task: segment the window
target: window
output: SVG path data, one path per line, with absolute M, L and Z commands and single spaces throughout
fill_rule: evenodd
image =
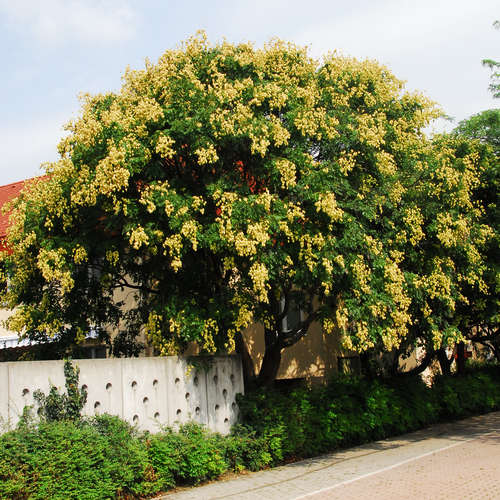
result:
M 282 328 L 284 332 L 291 331 L 297 328 L 300 322 L 304 320 L 304 312 L 300 308 L 295 302 L 291 301 L 289 305 L 287 314 L 282 321 Z M 285 300 L 283 297 L 281 300 L 281 311 L 283 311 L 285 304 Z

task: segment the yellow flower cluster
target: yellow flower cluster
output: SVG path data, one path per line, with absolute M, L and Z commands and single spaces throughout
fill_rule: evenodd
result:
M 167 252 L 171 257 L 171 261 L 170 265 L 176 273 L 182 266 L 182 262 L 180 256 L 181 251 L 182 247 L 182 239 L 179 234 L 175 234 L 166 238 L 163 244 L 165 250 L 164 252 L 166 256 Z
M 88 259 L 88 255 L 85 249 L 85 248 L 80 245 L 77 245 L 73 250 L 73 259 L 76 264 L 80 264 L 87 261 Z
M 201 333 L 202 340 L 201 344 L 201 348 L 208 353 L 212 353 L 216 352 L 216 348 L 214 340 L 217 336 L 219 332 L 219 328 L 216 321 L 213 319 L 208 319 L 204 321 L 203 327 Z
M 197 234 L 198 230 L 198 224 L 193 220 L 189 220 L 184 222 L 181 229 L 181 234 L 191 242 L 193 250 L 196 251 L 198 246 Z
M 395 174 L 397 170 L 397 167 L 393 156 L 389 153 L 385 151 L 378 151 L 376 154 L 377 167 L 381 174 L 390 176 Z
M 385 271 L 384 273 L 387 281 L 385 285 L 385 290 L 391 297 L 395 306 L 390 312 L 390 316 L 392 321 L 393 326 L 386 329 L 382 336 L 382 340 L 385 347 L 390 350 L 400 344 L 401 338 L 405 337 L 408 331 L 408 327 L 411 323 L 411 317 L 408 311 L 411 301 L 405 289 L 405 278 L 403 273 L 395 260 L 386 259 Z
M 63 293 L 69 292 L 74 287 L 74 282 L 69 269 L 65 269 L 66 265 L 65 257 L 67 252 L 64 249 L 61 248 L 52 250 L 41 249 L 38 255 L 37 266 L 45 280 L 49 282 L 56 281 L 60 286 Z
M 119 259 L 119 255 L 118 251 L 108 250 L 106 252 L 106 259 L 112 266 L 116 266 L 118 263 Z
M 334 321 L 330 318 L 324 318 L 322 321 L 322 327 L 323 331 L 327 334 L 332 334 L 335 332 L 335 328 L 336 326 Z
M 268 292 L 269 288 L 268 279 L 268 271 L 266 267 L 263 263 L 254 262 L 250 268 L 249 275 L 253 283 L 253 289 L 256 294 L 256 299 L 261 302 L 268 303 Z
M 371 272 L 366 264 L 362 255 L 358 255 L 357 257 L 351 265 L 354 277 L 355 277 L 358 283 L 359 289 L 355 289 L 354 292 L 359 298 L 361 292 L 367 295 L 371 293 L 371 289 L 369 285 L 369 281 L 371 280 Z
M 288 189 L 296 185 L 296 166 L 290 161 L 286 159 L 278 159 L 275 164 L 281 176 L 281 185 L 283 189 Z
M 438 298 L 448 303 L 448 306 L 453 310 L 455 306 L 455 302 L 452 296 L 452 282 L 449 275 L 446 272 L 446 268 L 453 269 L 454 265 L 450 259 L 437 257 L 433 261 L 433 268 L 430 274 L 422 276 L 415 281 L 416 286 L 425 290 L 431 299 Z
M 404 222 L 408 225 L 408 231 L 410 235 L 409 242 L 414 246 L 418 244 L 425 236 L 425 234 L 422 228 L 424 221 L 421 211 L 418 207 L 413 207 L 405 210 Z
M 287 218 L 289 222 L 293 222 L 297 219 L 302 221 L 305 217 L 305 212 L 298 204 L 290 203 L 289 204 L 287 210 Z
M 339 163 L 340 171 L 346 176 L 355 168 L 356 164 L 356 158 L 360 153 L 357 151 L 352 151 L 348 152 L 342 151 L 337 160 L 338 165 Z
M 380 255 L 382 251 L 382 246 L 383 248 L 382 242 L 373 237 L 369 235 L 365 235 L 365 239 L 368 249 L 375 255 Z
M 211 144 L 206 147 L 202 148 L 198 148 L 195 152 L 198 158 L 198 163 L 201 165 L 216 163 L 218 161 L 218 157 L 217 153 L 213 144 Z
M 387 306 L 381 302 L 376 302 L 375 304 L 371 304 L 369 307 L 370 311 L 374 318 L 382 319 L 386 319 L 387 315 Z
M 452 247 L 467 240 L 469 236 L 469 229 L 466 220 L 462 218 L 452 219 L 451 213 L 445 213 L 443 214 L 438 214 L 437 218 L 438 224 L 438 230 L 437 237 L 445 247 Z
M 161 133 L 158 137 L 155 150 L 162 157 L 166 159 L 171 159 L 175 156 L 176 152 L 174 148 L 175 142 L 172 138 Z
M 359 140 L 374 148 L 379 148 L 386 143 L 384 138 L 386 133 L 384 125 L 386 120 L 385 116 L 379 113 L 374 113 L 370 114 L 360 114 L 357 118 L 357 128 Z
M 142 226 L 138 226 L 128 232 L 129 242 L 134 249 L 138 250 L 142 246 L 148 246 L 149 242 L 149 238 L 147 234 Z
M 337 309 L 335 313 L 336 323 L 337 327 L 341 330 L 345 330 L 346 329 L 349 322 L 349 312 L 346 306 L 342 305 L 337 308 Z
M 300 236 L 300 246 L 299 259 L 305 263 L 310 271 L 313 272 L 317 264 L 320 253 L 325 244 L 324 236 L 318 233 L 311 237 L 308 233 Z
M 166 197 L 169 193 L 169 183 L 165 181 L 158 182 L 152 183 L 143 188 L 139 199 L 139 203 L 146 206 L 146 208 L 149 213 L 153 213 L 157 207 L 154 201 L 155 194 L 160 194 L 162 197 Z M 168 202 L 173 212 L 173 208 L 168 200 L 165 200 L 165 207 L 166 207 Z M 166 213 L 170 215 L 167 209 L 165 208 Z
M 267 189 L 262 193 L 261 193 L 257 196 L 256 203 L 257 203 L 263 206 L 267 212 L 270 212 L 271 208 L 271 204 L 273 200 L 273 195 L 271 195 Z
M 334 193 L 328 192 L 330 193 L 321 193 L 317 202 L 315 204 L 317 212 L 323 211 L 330 218 L 332 222 L 336 222 L 342 220 L 343 210 L 338 207 Z

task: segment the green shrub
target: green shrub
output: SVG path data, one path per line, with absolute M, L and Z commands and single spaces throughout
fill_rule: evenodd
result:
M 252 431 L 243 426 L 238 425 L 233 428 L 232 434 L 223 439 L 222 442 L 224 449 L 224 455 L 227 463 L 230 470 L 237 472 L 247 469 L 252 471 L 256 471 L 264 468 L 272 462 L 272 458 L 266 437 L 256 435 L 255 431 Z
M 465 375 L 438 377 L 432 388 L 427 387 L 419 377 L 388 380 L 368 380 L 352 377 L 337 377 L 326 386 L 309 389 L 301 388 L 286 392 L 275 390 L 257 391 L 240 398 L 239 403 L 242 423 L 249 431 L 254 433 L 255 439 L 264 438 L 273 464 L 293 458 L 312 456 L 341 447 L 354 445 L 418 429 L 438 421 L 459 418 L 500 408 L 500 369 L 498 365 L 471 367 Z
M 147 483 L 147 451 L 138 438 L 126 429 L 125 424 L 116 417 L 100 417 L 93 423 L 76 423 L 72 421 L 44 422 L 35 427 L 22 427 L 0 436 L 0 498 L 67 499 L 96 499 L 115 498 L 119 495 L 151 493 Z
M 202 481 L 215 478 L 227 470 L 227 464 L 224 457 L 224 449 L 221 436 L 209 432 L 201 426 L 194 423 L 190 423 L 181 426 L 178 433 L 168 429 L 161 433 L 151 436 L 149 446 L 149 453 L 152 465 L 164 487 L 179 484 L 196 484 Z

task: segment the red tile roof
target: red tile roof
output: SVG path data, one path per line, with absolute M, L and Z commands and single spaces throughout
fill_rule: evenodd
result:
M 6 231 L 9 224 L 9 215 L 1 213 L 1 208 L 5 203 L 18 196 L 24 185 L 26 181 L 22 180 L 17 182 L 2 186 L 0 186 L 0 239 L 3 239 L 6 235 Z

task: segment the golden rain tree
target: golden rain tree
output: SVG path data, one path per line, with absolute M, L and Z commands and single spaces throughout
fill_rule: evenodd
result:
M 407 283 L 399 225 L 406 225 L 405 245 L 419 244 L 420 209 L 408 207 L 405 197 L 416 171 L 426 171 L 431 160 L 444 169 L 451 157 L 438 155 L 421 130 L 439 113 L 422 95 L 406 93 L 401 82 L 380 64 L 329 54 L 321 63 L 308 56 L 306 49 L 275 40 L 258 50 L 249 44 L 210 44 L 201 33 L 138 72 L 127 69 L 120 92 L 84 97 L 80 118 L 68 125 L 69 135 L 60 142 L 60 160 L 46 166 L 47 177 L 32 183 L 12 206 L 11 253 L 6 260 L 11 283 L 3 298 L 8 306 L 17 308 L 8 325 L 31 338 L 69 337 L 74 342 L 90 329 L 119 324 L 121 332 L 115 345 L 116 353 L 143 329 L 160 355 L 178 352 L 190 341 L 196 341 L 204 352 L 232 351 L 241 340 L 242 331 L 256 321 L 265 327 L 265 353 L 258 380 L 263 384 L 274 381 L 283 350 L 306 335 L 312 322 L 319 321 L 327 332 L 339 331 L 345 348 L 361 351 L 378 346 L 387 350 L 398 346 L 411 325 L 412 288 Z M 116 299 L 117 289 L 131 290 L 135 304 L 126 311 Z M 290 327 L 282 320 L 290 310 L 301 308 L 300 321 Z M 447 287 L 435 285 L 432 293 L 447 295 Z M 427 280 L 441 280 L 437 270 Z M 457 228 L 451 237 L 460 238 Z
M 411 298 L 410 312 L 411 320 L 406 337 L 392 353 L 392 374 L 398 373 L 400 356 L 414 352 L 415 347 L 423 347 L 425 354 L 421 364 L 405 374 L 422 372 L 437 355 L 443 371 L 449 371 L 450 365 L 445 349 L 464 342 L 480 324 L 498 324 L 498 239 L 497 192 L 493 185 L 498 183 L 498 162 L 491 149 L 458 134 L 434 136 L 431 146 L 433 151 L 425 165 L 418 165 L 406 174 L 404 202 L 394 213 L 390 223 L 396 230 L 392 244 L 400 254 L 400 267 L 404 273 L 408 293 Z

